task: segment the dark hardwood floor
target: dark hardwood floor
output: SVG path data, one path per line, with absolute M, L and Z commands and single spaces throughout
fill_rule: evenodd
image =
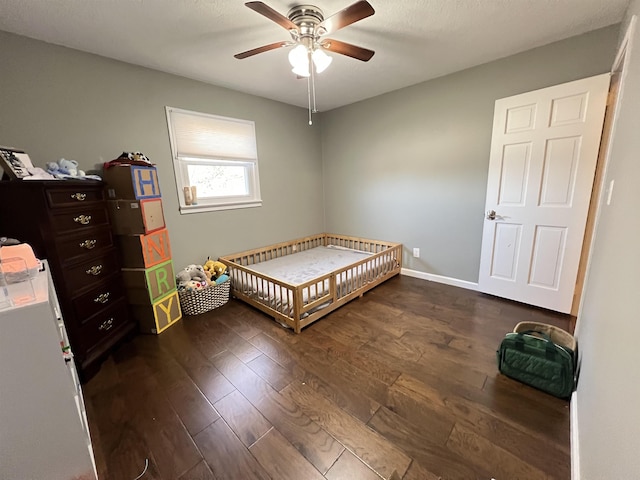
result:
M 392 477 L 407 480 L 462 479 L 503 480 L 570 479 L 569 404 L 498 374 L 494 352 L 504 334 L 520 320 L 535 320 L 569 328 L 569 317 L 473 292 L 399 275 L 295 335 L 262 313 L 233 299 L 223 307 L 199 316 L 185 318 L 158 336 L 138 336 L 115 352 L 83 388 L 100 480 L 133 480 L 141 473 L 148 458 L 149 468 L 141 480 L 272 479 L 380 480 Z

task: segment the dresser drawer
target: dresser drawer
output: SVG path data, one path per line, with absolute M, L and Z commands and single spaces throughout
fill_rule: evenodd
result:
M 118 330 L 123 325 L 128 321 L 127 305 L 125 300 L 121 299 L 109 308 L 98 313 L 87 320 L 79 329 L 80 335 L 79 334 L 80 349 L 85 352 L 104 342 Z
M 64 274 L 66 287 L 67 292 L 78 292 L 81 290 L 86 291 L 90 288 L 93 288 L 99 282 L 120 270 L 116 249 L 111 250 L 86 260 L 72 267 L 66 269 Z
M 74 260 L 83 255 L 91 255 L 96 252 L 113 246 L 113 240 L 110 228 L 107 226 L 97 229 L 89 229 L 67 236 L 56 239 L 57 251 L 59 256 L 64 263 Z
M 92 316 L 101 310 L 109 307 L 115 303 L 120 299 L 124 297 L 124 287 L 120 275 L 113 278 L 82 295 L 73 299 L 73 307 L 79 323 L 83 324 Z
M 97 187 L 92 188 L 88 186 L 79 186 L 75 188 L 51 188 L 46 190 L 47 201 L 52 209 L 74 206 L 87 204 L 97 202 L 101 202 L 105 199 L 102 187 L 97 188 Z
M 103 206 L 97 206 L 91 207 L 90 205 L 81 209 L 76 209 L 51 216 L 53 230 L 57 233 L 76 231 L 83 228 L 97 227 L 109 224 L 109 219 L 107 211 Z

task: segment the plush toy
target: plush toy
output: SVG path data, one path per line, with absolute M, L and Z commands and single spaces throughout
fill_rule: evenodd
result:
M 61 173 L 65 173 L 74 176 L 85 176 L 85 171 L 78 169 L 78 162 L 74 160 L 68 160 L 62 157 L 58 162 L 60 169 Z
M 221 275 L 225 274 L 227 268 L 225 264 L 221 262 L 217 261 L 215 261 L 212 268 L 215 273 L 215 275 L 216 279 L 220 277 Z
M 101 178 L 96 175 L 88 175 L 82 170 L 78 168 L 78 162 L 74 160 L 69 160 L 62 158 L 57 162 L 49 162 L 46 164 L 47 172 L 57 178 L 93 179 L 100 180 Z
M 215 264 L 215 261 L 211 260 L 210 257 L 207 257 L 207 259 L 203 266 L 205 272 L 211 272 L 213 275 L 213 268 Z
M 191 264 L 176 274 L 176 279 L 180 290 L 198 289 L 203 288 L 209 285 L 209 282 L 206 274 L 202 266 L 200 265 Z M 192 282 L 199 284 L 195 286 Z
M 187 282 L 184 288 L 184 290 L 189 291 L 194 291 L 201 290 L 207 287 L 208 285 L 205 281 L 205 283 L 193 280 Z
M 195 280 L 197 281 L 207 283 L 207 276 L 202 265 L 191 264 L 184 269 L 191 275 L 191 280 Z
M 208 257 L 203 267 L 206 273 L 210 272 L 210 278 L 213 284 L 219 277 L 225 273 L 227 268 L 225 264 L 221 262 L 212 260 Z
M 205 270 L 205 273 L 207 277 L 208 284 L 211 285 L 215 284 L 216 279 L 215 278 L 213 270 Z

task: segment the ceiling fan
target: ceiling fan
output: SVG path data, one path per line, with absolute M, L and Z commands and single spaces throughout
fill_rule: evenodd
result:
M 325 19 L 322 10 L 314 5 L 297 5 L 290 9 L 286 17 L 259 0 L 245 3 L 247 7 L 264 16 L 288 30 L 292 40 L 272 43 L 234 55 L 238 59 L 244 59 L 257 54 L 284 47 L 296 47 L 289 53 L 289 60 L 293 68 L 293 72 L 302 77 L 308 77 L 315 72 L 320 74 L 333 60 L 326 54 L 324 50 L 348 56 L 365 62 L 371 59 L 375 52 L 371 50 L 344 42 L 327 38 L 325 36 L 374 14 L 375 10 L 367 1 L 361 0 Z

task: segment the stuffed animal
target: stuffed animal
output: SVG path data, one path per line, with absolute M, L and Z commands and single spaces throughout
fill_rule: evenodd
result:
M 213 283 L 215 280 L 225 273 L 227 268 L 225 264 L 221 262 L 211 260 L 209 256 L 203 267 L 206 272 L 211 272 L 210 278 Z
M 225 273 L 227 268 L 225 264 L 221 262 L 217 261 L 215 261 L 212 268 L 215 273 L 216 280 L 218 278 Z
M 62 157 L 58 162 L 58 164 L 62 173 L 66 173 L 73 176 L 85 176 L 85 171 L 78 169 L 78 162 L 74 160 L 68 160 Z
M 176 274 L 176 279 L 178 284 L 178 288 L 182 290 L 185 289 L 198 289 L 196 285 L 195 285 L 190 282 L 195 282 L 205 287 L 209 284 L 207 276 L 202 266 L 200 265 L 191 264 Z
M 205 272 L 211 272 L 213 275 L 213 268 L 215 264 L 215 261 L 211 260 L 210 257 L 207 257 L 207 259 L 203 266 Z
M 207 281 L 207 276 L 202 265 L 190 264 L 185 269 L 190 275 L 192 280 L 194 280 L 206 283 Z
M 184 290 L 189 291 L 194 291 L 201 290 L 207 287 L 208 285 L 205 281 L 205 283 L 193 280 L 190 281 L 185 284 L 184 289 Z
M 215 284 L 216 279 L 215 278 L 213 270 L 205 270 L 205 273 L 207 277 L 208 284 L 211 285 Z
M 47 172 L 55 177 L 60 178 L 72 177 L 75 178 L 83 178 L 87 177 L 86 173 L 82 170 L 78 168 L 78 162 L 74 160 L 69 160 L 62 158 L 57 162 L 49 162 L 46 164 Z M 93 175 L 89 178 L 100 179 Z

